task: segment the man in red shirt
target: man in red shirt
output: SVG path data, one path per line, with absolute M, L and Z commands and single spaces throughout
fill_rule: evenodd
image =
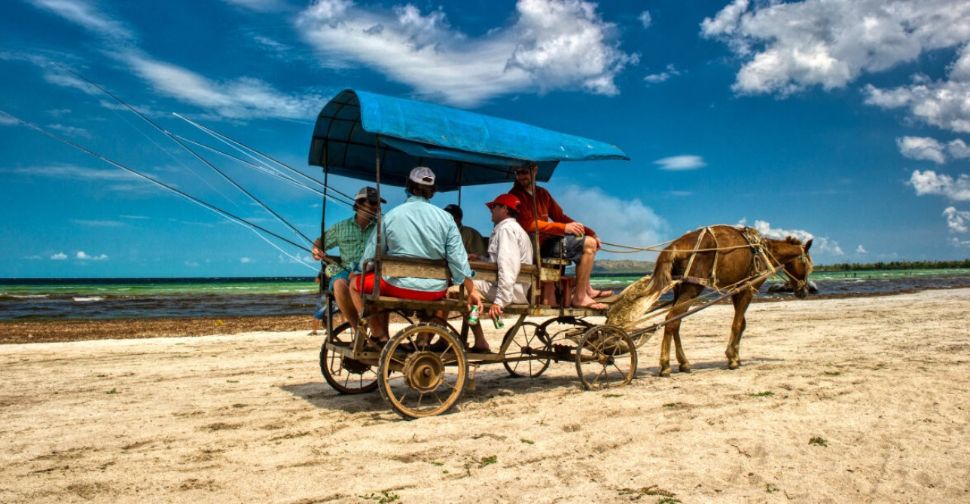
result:
M 576 263 L 576 287 L 573 292 L 572 303 L 573 307 L 585 307 L 595 309 L 606 309 L 607 305 L 595 301 L 595 298 L 610 294 L 606 291 L 597 291 L 591 288 L 589 281 L 595 259 L 595 254 L 600 247 L 600 243 L 594 231 L 569 217 L 545 189 L 535 185 L 535 179 L 538 167 L 534 162 L 531 166 L 518 168 L 515 170 L 516 181 L 510 193 L 522 201 L 517 219 L 519 223 L 530 235 L 538 228 L 540 244 L 540 255 L 544 258 L 554 258 L 563 257 Z M 535 194 L 535 207 L 533 203 L 533 190 Z

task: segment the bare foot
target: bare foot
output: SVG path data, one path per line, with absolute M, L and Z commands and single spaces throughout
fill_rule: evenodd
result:
M 572 306 L 576 308 L 583 308 L 595 310 L 605 310 L 609 307 L 602 303 L 596 301 L 592 298 L 588 296 L 585 296 L 581 298 L 574 298 Z

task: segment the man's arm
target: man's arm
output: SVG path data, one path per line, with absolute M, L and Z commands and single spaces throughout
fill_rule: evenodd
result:
M 540 233 L 544 234 L 561 236 L 565 234 L 565 223 L 559 222 L 552 222 L 545 220 L 537 219 L 533 210 L 533 200 L 532 196 L 520 191 L 513 191 L 512 194 L 519 198 L 521 202 L 519 214 L 517 220 L 527 233 L 533 233 L 537 228 Z M 536 205 L 538 206 L 539 214 L 543 213 L 542 209 L 545 202 L 537 197 Z
M 367 260 L 371 259 L 375 256 L 376 248 L 376 232 L 372 232 L 368 238 L 367 243 L 365 247 L 358 266 L 359 271 L 366 272 L 364 269 L 364 264 Z
M 498 245 L 497 260 L 497 284 L 496 295 L 492 305 L 499 305 L 498 313 L 501 313 L 501 309 L 511 303 L 514 297 L 513 290 L 516 280 L 521 269 L 520 257 L 521 253 L 518 249 L 515 235 L 509 227 L 505 227 L 495 234 L 492 239 L 497 240 Z
M 456 285 L 463 282 L 467 278 L 474 276 L 468 261 L 467 253 L 464 246 L 456 224 L 452 220 L 447 227 L 447 234 L 445 242 L 445 251 L 447 263 L 452 276 L 452 282 Z
M 551 219 L 560 223 L 564 223 L 564 234 L 578 235 L 583 235 L 595 237 L 596 235 L 595 231 L 576 221 L 564 213 L 562 209 L 551 195 L 549 195 L 549 214 Z

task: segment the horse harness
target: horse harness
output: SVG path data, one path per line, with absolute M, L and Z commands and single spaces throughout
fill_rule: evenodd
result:
M 716 235 L 709 225 L 701 230 L 690 256 L 684 275 L 679 278 L 678 283 L 686 283 L 698 285 L 721 293 L 721 289 L 718 285 L 717 266 L 719 252 L 741 248 L 750 248 L 752 255 L 752 261 L 747 277 L 741 283 L 768 273 L 773 274 L 778 270 L 769 252 L 763 237 L 755 228 L 745 227 L 738 230 L 747 244 L 733 247 L 721 248 L 717 241 Z M 694 260 L 700 251 L 714 251 L 714 258 L 710 275 L 706 278 L 690 275 Z M 708 233 L 714 241 L 714 248 L 702 249 L 701 244 Z M 734 287 L 736 284 L 724 287 Z M 804 253 L 801 259 L 805 260 Z M 793 280 L 798 281 L 789 275 Z

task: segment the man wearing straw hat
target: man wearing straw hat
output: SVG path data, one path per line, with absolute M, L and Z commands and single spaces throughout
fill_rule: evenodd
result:
M 349 283 L 349 276 L 357 267 L 368 239 L 373 235 L 375 216 L 381 204 L 387 201 L 378 197 L 377 189 L 371 187 L 362 187 L 354 198 L 354 216 L 338 222 L 325 231 L 325 243 L 318 237 L 314 242 L 312 253 L 315 260 L 322 260 L 325 251 L 337 247 L 340 254 L 340 263 L 327 264 L 326 275 L 330 279 L 328 288 L 333 294 L 340 311 L 352 328 L 356 328 L 359 316 L 351 298 Z M 314 322 L 311 334 L 316 333 L 319 323 L 325 313 L 318 309 L 314 316 Z

